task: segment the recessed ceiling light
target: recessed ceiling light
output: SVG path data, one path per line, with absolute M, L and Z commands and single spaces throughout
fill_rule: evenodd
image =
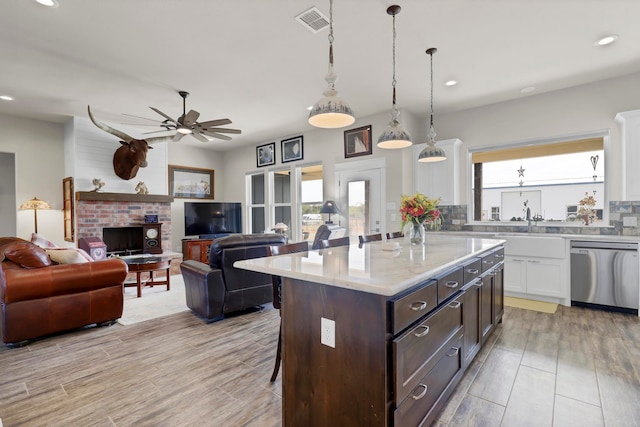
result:
M 448 80 L 450 81 L 445 82 L 445 86 L 453 86 L 457 84 L 457 81 L 453 80 Z
M 307 110 L 310 111 L 313 109 L 313 106 L 310 106 L 306 107 Z
M 42 5 L 49 7 L 57 7 L 58 5 L 58 4 L 57 0 L 36 0 L 36 2 Z
M 0 99 L 2 100 L 9 101 L 13 101 L 14 99 L 13 97 L 6 95 L 0 95 Z
M 526 87 L 520 90 L 521 93 L 528 93 L 532 92 L 536 90 L 536 88 L 532 86 L 528 86 L 530 87 Z
M 614 42 L 618 39 L 618 35 L 608 35 L 606 36 L 601 38 L 594 43 L 597 46 L 603 46 L 608 45 Z

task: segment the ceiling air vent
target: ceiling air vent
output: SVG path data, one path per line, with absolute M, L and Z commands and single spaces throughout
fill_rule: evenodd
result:
M 314 6 L 294 18 L 312 32 L 317 33 L 329 26 L 329 21 L 327 17 L 323 14 Z

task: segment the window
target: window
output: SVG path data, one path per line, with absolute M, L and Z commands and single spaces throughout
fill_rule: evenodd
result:
M 608 140 L 608 134 L 601 133 L 567 140 L 539 141 L 471 150 L 472 202 L 470 206 L 470 218 L 476 221 L 483 220 L 487 210 L 484 206 L 490 207 L 490 220 L 519 221 L 526 220 L 528 211 L 531 218 L 537 221 L 568 221 L 575 217 L 575 211 L 570 213 L 569 208 L 578 202 L 586 192 L 597 194 L 597 208 L 601 219 L 603 209 L 608 203 L 605 197 L 605 140 Z
M 491 207 L 491 220 L 495 221 L 499 221 L 500 219 L 500 207 Z
M 323 202 L 322 165 L 294 166 L 285 169 L 269 170 L 247 176 L 248 232 L 255 233 L 271 232 L 276 224 L 282 223 L 287 226 L 286 234 L 294 241 L 313 239 L 317 228 L 323 223 L 320 211 Z

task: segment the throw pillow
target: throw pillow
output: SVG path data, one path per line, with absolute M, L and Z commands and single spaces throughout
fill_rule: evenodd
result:
M 44 250 L 36 245 L 26 241 L 17 242 L 7 245 L 4 249 L 4 258 L 5 258 L 25 268 L 37 268 L 46 267 L 51 265 L 51 260 Z
M 92 261 L 92 259 L 84 250 L 77 248 L 49 248 L 45 249 L 51 260 L 59 264 L 67 264 L 84 263 Z
M 31 242 L 37 245 L 42 248 L 56 248 L 57 246 L 52 242 L 46 239 L 45 235 L 34 233 L 32 233 L 31 238 Z

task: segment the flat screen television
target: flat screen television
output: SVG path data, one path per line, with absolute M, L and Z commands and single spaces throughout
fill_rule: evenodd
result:
M 185 228 L 185 236 L 203 236 L 230 233 L 242 233 L 242 226 L 241 203 L 231 202 L 184 202 Z

